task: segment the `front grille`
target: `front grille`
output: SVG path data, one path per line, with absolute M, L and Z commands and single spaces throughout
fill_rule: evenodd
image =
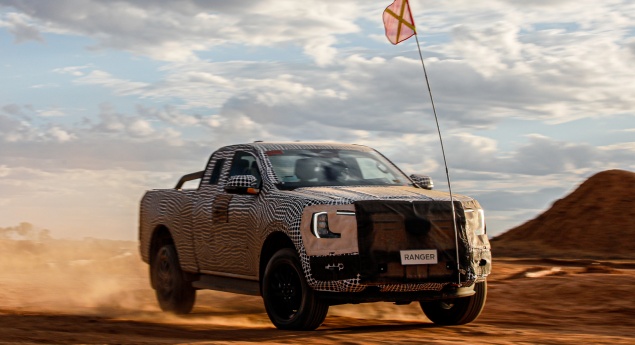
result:
M 360 262 L 360 269 L 362 284 L 410 283 L 434 281 L 450 281 L 455 274 L 456 260 L 455 238 L 452 217 L 452 209 L 449 202 L 421 201 L 412 202 L 404 201 L 359 201 L 355 203 L 358 228 L 358 235 Z M 401 265 L 400 250 L 435 249 L 438 255 L 438 263 L 433 265 Z M 464 229 L 465 220 L 457 216 L 457 228 Z

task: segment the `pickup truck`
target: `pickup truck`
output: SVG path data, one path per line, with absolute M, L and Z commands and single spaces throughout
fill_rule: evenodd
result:
M 254 143 L 222 147 L 212 154 L 203 170 L 183 176 L 174 188 L 147 191 L 141 200 L 139 232 L 141 257 L 150 267 L 150 281 L 162 310 L 179 314 L 190 313 L 194 304 L 197 289 L 208 289 L 262 296 L 267 314 L 278 329 L 313 330 L 323 323 L 330 305 L 386 301 L 402 304 L 418 302 L 427 318 L 439 325 L 453 325 L 469 323 L 478 317 L 484 306 L 487 293 L 487 278 L 491 268 L 491 251 L 486 233 L 483 209 L 476 200 L 466 196 L 432 190 L 432 179 L 423 175 L 407 176 L 382 154 L 367 146 L 335 143 Z M 185 183 L 196 185 L 196 189 L 183 188 Z

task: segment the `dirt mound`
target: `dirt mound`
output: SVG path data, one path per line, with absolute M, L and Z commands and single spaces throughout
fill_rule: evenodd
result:
M 583 183 L 571 194 L 555 202 L 551 208 L 536 218 L 497 237 L 492 240 L 493 251 L 496 256 L 527 257 L 592 258 L 597 259 L 635 259 L 635 173 L 621 170 L 607 170 L 591 177 Z

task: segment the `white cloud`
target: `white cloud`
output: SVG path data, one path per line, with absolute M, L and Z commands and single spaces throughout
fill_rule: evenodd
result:
M 0 177 L 5 177 L 9 175 L 11 173 L 11 169 L 10 169 L 5 165 L 0 165 Z
M 67 115 L 61 110 L 59 109 L 48 109 L 46 110 L 42 110 L 38 111 L 38 115 L 42 116 L 43 117 L 58 117 Z
M 204 122 L 209 126 L 213 128 L 217 128 L 221 126 L 223 118 L 221 116 L 217 115 L 213 115 L 208 118 L 208 120 Z
M 140 119 L 134 119 L 130 124 L 128 128 L 128 132 L 132 135 L 136 137 L 147 137 L 155 132 L 150 123 L 147 121 Z
M 84 74 L 83 70 L 90 68 L 92 66 L 86 65 L 83 65 L 79 66 L 70 66 L 58 68 L 51 70 L 55 73 L 64 74 L 68 74 L 77 77 L 83 76 Z
M 15 43 L 23 43 L 29 41 L 36 41 L 43 42 L 40 32 L 36 26 L 32 25 L 29 16 L 21 13 L 8 13 L 6 16 L 6 21 L 2 24 L 7 27 L 10 33 L 14 35 Z
M 602 161 L 597 149 L 590 145 L 559 142 L 540 135 L 537 134 L 533 135 L 529 135 L 529 143 L 519 147 L 512 164 L 513 171 L 520 172 L 525 174 L 538 175 L 561 173 L 581 168 L 592 168 Z
M 518 41 L 519 27 L 509 22 L 497 22 L 481 31 L 472 29 L 464 25 L 455 26 L 452 30 L 453 44 L 456 56 L 464 57 L 464 61 L 478 73 L 482 75 L 486 78 L 490 78 L 497 74 L 504 73 L 513 68 L 516 63 L 520 62 L 522 44 Z
M 57 84 L 51 83 L 47 83 L 49 84 L 36 84 L 31 86 L 31 88 L 36 89 L 37 89 L 56 88 L 60 86 Z
M 117 95 L 138 95 L 143 94 L 143 90 L 149 85 L 147 83 L 130 81 L 116 78 L 107 72 L 99 70 L 94 70 L 86 75 L 76 79 L 76 83 L 87 85 L 100 85 L 108 87 L 114 90 Z
M 304 47 L 304 52 L 308 55 L 314 57 L 315 61 L 318 66 L 325 66 L 333 62 L 337 54 L 337 50 L 332 46 L 336 41 L 334 37 L 330 36 L 325 36 L 327 37 L 315 38 L 307 43 Z
M 99 43 L 95 48 L 113 48 L 168 61 L 192 61 L 197 59 L 196 52 L 235 42 L 246 45 L 271 46 L 282 44 L 295 44 L 305 47 L 306 54 L 325 64 L 335 49 L 330 45 L 334 36 L 356 32 L 360 29 L 353 23 L 358 6 L 353 1 L 335 0 L 326 1 L 310 0 L 300 2 L 287 0 L 247 1 L 233 1 L 229 3 L 205 3 L 197 2 L 177 3 L 149 1 L 122 1 L 113 6 L 95 0 L 82 2 L 81 6 L 72 1 L 58 1 L 54 5 L 41 1 L 2 2 L 23 12 L 20 16 L 41 22 L 43 32 L 69 33 L 91 37 Z
M 598 147 L 593 146 L 587 143 L 577 143 L 558 140 L 538 134 L 531 134 L 526 136 L 524 141 L 519 143 L 509 151 L 504 151 L 499 148 L 496 139 L 458 132 L 444 137 L 449 168 L 456 171 L 466 180 L 486 180 L 497 183 L 501 180 L 510 179 L 512 183 L 503 187 L 512 190 L 528 186 L 524 184 L 512 186 L 532 175 L 538 178 L 560 174 L 575 176 L 583 176 L 592 171 L 615 168 L 630 170 L 635 169 L 635 144 L 630 142 Z M 432 141 L 419 146 L 425 147 L 434 160 L 441 166 L 442 160 L 438 142 Z M 405 152 L 415 152 L 415 149 L 405 146 Z M 438 169 L 430 172 L 445 175 L 442 170 Z M 531 188 L 540 186 L 535 185 Z
M 48 134 L 54 139 L 57 141 L 61 142 L 65 142 L 70 141 L 76 139 L 74 135 L 70 133 L 65 130 L 58 127 L 53 127 L 48 130 Z
M 184 112 L 171 105 L 167 105 L 160 109 L 145 107 L 141 105 L 138 105 L 136 110 L 141 116 L 153 119 L 157 119 L 164 122 L 181 127 L 186 126 L 194 126 L 198 125 L 203 121 L 201 116 L 197 115 L 191 115 Z

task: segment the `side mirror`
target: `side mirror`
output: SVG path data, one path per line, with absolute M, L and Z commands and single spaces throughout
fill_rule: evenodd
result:
M 415 184 L 417 186 L 424 189 L 431 190 L 433 189 L 434 185 L 431 177 L 426 175 L 417 174 L 413 174 L 409 176 L 411 177 L 410 178 Z
M 230 177 L 224 189 L 227 193 L 238 194 L 257 194 L 261 191 L 257 187 L 257 179 L 252 175 L 236 175 Z

